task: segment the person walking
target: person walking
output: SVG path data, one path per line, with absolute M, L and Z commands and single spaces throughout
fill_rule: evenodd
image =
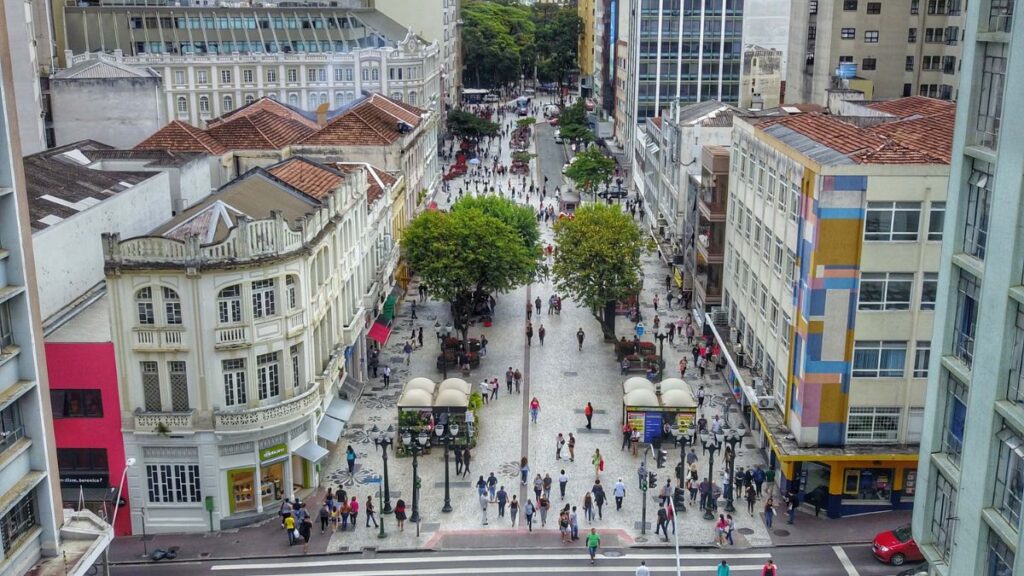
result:
M 543 480 L 542 476 L 538 473 L 535 477 L 533 483 L 533 490 L 535 494 L 535 498 L 539 501 L 540 497 L 543 492 Z
M 705 387 L 702 383 L 698 388 L 697 395 L 697 401 L 698 407 L 697 405 L 698 411 L 702 409 L 705 401 L 706 393 Z
M 490 401 L 496 401 L 497 399 L 500 388 L 497 378 L 493 378 L 490 383 Z
M 528 499 L 526 504 L 524 507 L 524 513 L 526 521 L 528 526 L 528 530 L 532 533 L 532 527 L 534 515 L 536 511 L 536 507 L 531 499 Z
M 383 370 L 383 382 L 385 387 L 389 386 L 390 382 L 391 374 L 391 370 L 390 366 L 385 366 Z
M 569 478 L 564 469 L 562 469 L 558 478 L 559 487 L 560 493 L 560 499 L 564 501 L 566 489 Z
M 549 474 L 546 472 L 542 481 L 543 491 L 543 497 L 550 499 L 551 488 L 553 481 Z
M 515 392 L 518 394 L 521 393 L 522 374 L 520 370 L 516 369 L 514 373 Z
M 295 537 L 296 528 L 294 516 L 290 515 L 285 516 L 283 520 L 282 525 L 286 532 L 288 540 L 290 546 L 294 545 L 296 541 L 296 535 Z
M 590 557 L 590 563 L 594 565 L 596 554 L 599 548 L 601 538 L 597 533 L 595 528 L 592 528 L 590 533 L 587 537 L 586 543 Z M 772 576 L 776 576 L 773 573 Z
M 687 359 L 684 355 L 679 362 L 679 366 L 680 378 L 683 379 L 685 378 L 685 374 L 687 367 Z
M 762 568 L 761 576 L 778 576 L 777 571 L 777 567 L 773 560 L 769 558 L 766 562 Z
M 519 509 L 519 501 L 517 500 L 517 496 L 513 494 L 510 502 L 509 503 L 509 514 L 511 522 L 512 527 L 515 528 L 517 521 Z
M 658 294 L 655 294 L 653 298 L 653 303 L 654 309 L 657 313 L 659 305 L 660 302 Z
M 720 514 L 715 525 L 716 542 L 719 548 L 724 547 L 726 533 L 728 528 L 728 524 L 724 516 Z
M 465 478 L 469 474 L 470 470 L 471 454 L 468 445 L 463 451 L 463 472 L 462 477 Z
M 622 442 L 621 451 L 626 450 L 630 445 L 632 434 L 632 429 L 629 423 L 623 424 L 622 433 Z
M 312 530 L 312 521 L 308 516 L 303 518 L 299 525 L 299 534 L 303 541 L 303 552 L 304 554 L 308 553 L 308 548 Z
M 757 465 L 754 470 L 752 474 L 752 478 L 754 483 L 756 495 L 757 499 L 760 499 L 762 495 L 762 488 L 765 481 L 766 477 L 765 473 L 761 466 L 762 465 Z
M 394 514 L 397 525 L 400 531 L 404 531 L 404 523 L 407 519 L 406 510 L 406 506 L 404 500 L 398 499 L 395 506 L 394 510 Z
M 754 508 L 757 498 L 756 489 L 749 485 L 746 489 L 746 493 L 745 497 L 748 505 L 748 511 L 752 517 L 754 514 Z
M 456 471 L 456 476 L 459 476 L 461 474 L 463 465 L 463 455 L 461 450 L 457 446 L 454 450 L 454 455 Z
M 533 329 L 532 322 L 527 322 L 527 324 L 525 332 L 528 346 L 532 346 Z
M 565 440 L 563 434 L 559 432 L 556 439 L 556 450 L 555 452 L 556 456 L 556 460 L 561 460 L 561 450 L 565 444 Z
M 621 510 L 624 497 L 626 492 L 626 488 L 622 478 L 619 478 L 617 482 L 613 486 L 613 495 L 615 499 L 616 503 L 616 511 Z
M 331 511 L 331 504 L 325 500 L 321 507 L 319 511 L 319 517 L 321 529 L 321 535 L 323 535 L 328 527 L 330 523 Z
M 413 348 L 410 341 L 406 341 L 403 347 L 403 352 L 405 356 L 405 362 L 407 366 L 410 365 L 411 358 L 411 354 L 413 350 Z
M 543 324 L 540 324 L 539 328 L 538 329 L 538 336 L 540 345 L 543 346 L 546 333 L 546 330 Z
M 584 409 L 584 414 L 587 421 L 586 428 L 588 429 L 592 429 L 592 420 L 594 412 L 594 409 L 591 402 L 588 401 Z
M 532 423 L 536 424 L 538 421 L 540 406 L 539 400 L 534 396 L 531 400 L 529 405 L 530 409 L 530 415 Z
M 357 519 L 360 506 L 356 496 L 352 496 L 349 505 L 350 513 L 349 515 L 352 528 L 353 532 L 355 530 L 357 523 Z
M 576 334 L 576 336 L 578 343 L 578 350 L 582 352 L 582 348 L 585 337 L 585 334 L 581 326 Z
M 355 468 L 356 458 L 356 454 L 353 449 L 351 445 L 348 445 L 346 451 L 346 459 L 348 471 L 350 475 L 354 474 Z
M 538 501 L 538 506 L 540 514 L 541 522 L 542 527 L 546 526 L 546 521 L 547 515 L 550 509 L 550 500 L 546 495 L 542 495 Z
M 588 522 L 588 523 L 592 523 L 594 518 L 593 507 L 593 497 L 591 492 L 589 492 L 584 495 L 582 507 L 583 507 L 584 515 Z
M 650 576 L 651 573 L 649 568 L 646 565 L 646 561 L 641 561 L 640 566 L 635 570 L 635 576 Z
M 491 472 L 486 482 L 489 498 L 492 503 L 496 501 L 496 493 L 498 481 L 494 473 L 495 472 Z
M 668 514 L 664 504 L 660 504 L 657 513 L 657 524 L 655 533 L 656 537 L 659 533 L 663 533 L 663 541 L 668 541 L 667 527 L 668 525 Z
M 795 523 L 795 516 L 797 508 L 799 504 L 799 500 L 797 492 L 792 489 L 786 495 L 787 512 L 788 514 L 787 524 L 791 525 Z
M 508 500 L 508 495 L 505 490 L 504 486 L 501 486 L 496 495 L 496 501 L 498 505 L 498 517 L 504 517 L 505 510 Z
M 574 462 L 576 456 L 574 455 L 576 440 L 573 433 L 569 432 L 568 447 L 571 462 Z
M 526 304 L 526 316 L 528 321 L 532 319 L 533 307 L 533 303 L 528 300 Z
M 772 495 L 769 495 L 766 501 L 763 509 L 765 520 L 765 524 L 768 529 L 772 528 L 773 521 L 775 514 L 774 503 L 774 499 Z
M 375 515 L 375 510 L 372 498 L 372 496 L 367 496 L 365 503 L 366 520 L 365 527 L 369 527 L 371 521 L 373 522 L 375 529 L 379 526 Z
M 730 576 L 730 567 L 727 562 L 727 560 L 723 559 L 717 568 L 716 572 L 716 576 Z
M 513 385 L 514 379 L 514 373 L 513 369 L 510 365 L 505 374 L 506 380 L 507 390 L 510 395 L 512 394 Z
M 489 501 L 486 494 L 481 494 L 479 498 L 479 503 L 481 508 L 482 516 L 482 524 L 487 527 L 488 524 L 487 510 Z
M 599 449 L 595 449 L 594 455 L 592 457 L 592 464 L 594 468 L 595 478 L 599 478 L 600 472 L 603 471 L 604 466 L 604 462 L 603 458 L 600 453 Z
M 575 506 L 573 506 L 569 514 L 570 532 L 571 540 L 574 541 L 579 540 L 578 531 L 578 519 L 577 510 Z
M 521 483 L 524 487 L 527 483 L 527 480 L 529 472 L 528 460 L 525 456 L 521 458 L 520 467 Z
M 603 520 L 603 506 L 606 501 L 606 495 L 602 486 L 600 480 L 596 480 L 594 485 L 591 489 L 591 493 L 593 494 L 594 502 L 598 512 L 598 518 Z

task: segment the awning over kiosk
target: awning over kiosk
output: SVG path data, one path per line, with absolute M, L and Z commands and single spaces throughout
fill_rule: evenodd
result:
M 317 436 L 331 443 L 337 443 L 343 431 L 345 425 L 343 422 L 329 416 L 325 415 L 317 428 Z
M 320 446 L 314 442 L 308 442 L 292 452 L 312 463 L 318 462 L 324 458 L 329 453 L 328 450 Z
M 327 415 L 337 420 L 344 422 L 348 422 L 351 418 L 355 407 L 354 403 L 335 397 L 328 406 L 326 412 Z

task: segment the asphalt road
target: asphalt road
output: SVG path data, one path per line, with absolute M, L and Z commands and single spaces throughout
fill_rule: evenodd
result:
M 567 161 L 563 145 L 555 143 L 553 138 L 555 129 L 541 119 L 536 126 L 535 142 L 538 166 L 541 176 L 548 176 L 547 191 L 553 195 L 555 187 L 563 187 L 562 167 Z
M 204 574 L 223 576 L 323 576 L 336 575 L 359 576 L 463 576 L 470 574 L 521 576 L 525 574 L 589 574 L 632 575 L 642 559 L 654 574 L 671 574 L 676 572 L 675 556 L 671 549 L 609 549 L 600 551 L 595 565 L 591 566 L 584 548 L 577 546 L 565 549 L 491 550 L 391 553 L 368 553 L 257 560 L 165 563 L 114 566 L 111 571 L 114 575 L 170 576 Z M 868 545 L 838 547 L 823 546 L 733 550 L 680 550 L 680 572 L 684 574 L 712 574 L 723 558 L 737 575 L 758 575 L 769 556 L 778 565 L 778 576 L 892 576 L 900 570 L 879 563 L 871 555 Z

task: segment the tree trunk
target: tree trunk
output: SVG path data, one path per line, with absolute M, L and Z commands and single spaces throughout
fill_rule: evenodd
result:
M 615 341 L 616 339 L 615 329 L 616 309 L 616 300 L 610 300 L 605 303 L 602 322 L 602 330 L 606 340 Z

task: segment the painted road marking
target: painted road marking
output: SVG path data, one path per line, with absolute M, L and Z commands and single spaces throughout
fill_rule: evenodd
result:
M 553 566 L 529 567 L 531 574 L 544 573 L 631 573 L 636 569 L 632 566 L 602 566 L 600 559 L 597 565 L 590 565 L 586 561 L 586 554 L 574 556 L 583 565 L 573 566 Z M 345 564 L 335 566 L 343 571 L 325 572 L 302 572 L 304 576 L 408 576 L 411 573 L 407 570 L 368 571 L 356 572 L 347 570 Z M 476 567 L 472 569 L 474 574 L 507 574 L 522 571 L 522 566 L 512 565 L 497 567 Z M 415 570 L 416 576 L 457 576 L 464 573 L 464 569 L 454 568 Z M 706 566 L 684 566 L 679 569 L 684 573 L 715 573 L 719 565 L 708 565 Z M 731 573 L 744 572 L 760 572 L 763 566 L 759 564 L 730 565 Z M 674 573 L 678 570 L 674 566 L 664 567 L 648 566 L 652 573 Z M 266 576 L 294 576 L 296 572 L 285 572 Z
M 859 573 L 841 546 L 833 546 L 832 548 L 837 557 L 845 570 L 848 576 L 860 576 Z

